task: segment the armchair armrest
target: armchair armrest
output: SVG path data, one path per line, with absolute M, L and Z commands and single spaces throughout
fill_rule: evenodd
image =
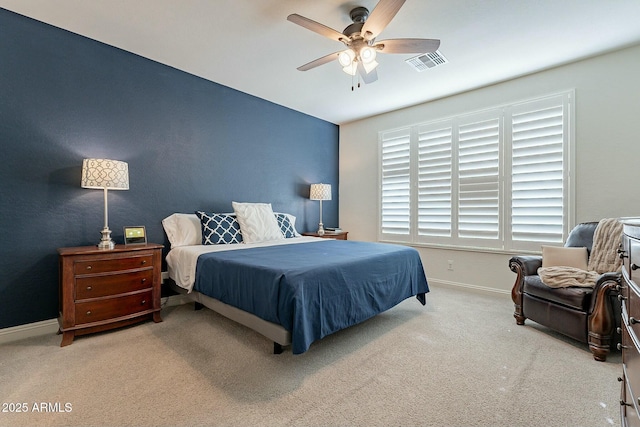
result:
M 593 292 L 594 296 L 591 301 L 590 312 L 591 314 L 597 309 L 598 301 L 603 297 L 611 295 L 615 297 L 619 294 L 619 286 L 621 282 L 621 272 L 607 272 L 599 276 L 594 287 Z
M 510 269 L 517 274 L 520 273 L 516 270 L 520 270 L 523 276 L 537 275 L 537 271 L 542 265 L 542 256 L 515 256 L 510 259 L 509 263 Z
M 525 318 L 522 311 L 522 288 L 524 284 L 524 277 L 530 275 L 537 275 L 537 269 L 542 266 L 542 256 L 513 256 L 509 262 L 509 266 L 512 271 L 517 274 L 511 293 L 512 300 L 514 303 L 514 316 L 518 325 L 524 324 Z

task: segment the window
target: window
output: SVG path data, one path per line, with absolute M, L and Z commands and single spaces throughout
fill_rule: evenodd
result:
M 381 229 L 384 234 L 409 236 L 410 232 L 410 202 L 411 196 L 410 181 L 410 133 L 408 129 L 396 132 L 385 132 L 382 147 L 381 164 L 382 174 L 381 198 L 382 220 Z
M 437 121 L 379 133 L 380 155 L 380 240 L 421 244 L 450 245 L 501 250 L 539 250 L 541 243 L 560 243 L 564 241 L 569 228 L 571 165 L 573 109 L 573 91 L 562 94 Z

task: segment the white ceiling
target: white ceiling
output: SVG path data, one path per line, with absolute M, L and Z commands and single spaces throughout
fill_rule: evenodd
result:
M 347 13 L 355 6 L 364 6 L 372 10 L 378 0 L 35 0 L 0 0 L 1 7 L 146 57 L 204 78 L 313 116 L 339 124 L 450 95 L 634 44 L 640 43 L 640 0 L 408 0 L 378 39 L 411 37 L 441 39 L 440 51 L 450 63 L 419 73 L 403 61 L 413 55 L 378 55 L 378 81 L 351 91 L 352 78 L 343 72 L 337 63 L 330 63 L 306 72 L 297 71 L 296 67 L 342 48 L 342 44 L 323 37 L 285 20 L 290 13 L 297 13 L 342 32 L 351 22 Z

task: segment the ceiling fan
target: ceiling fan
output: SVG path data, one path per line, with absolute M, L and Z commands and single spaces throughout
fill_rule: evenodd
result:
M 375 59 L 377 52 L 392 54 L 417 54 L 433 52 L 437 50 L 441 40 L 431 39 L 407 38 L 383 40 L 376 42 L 375 38 L 383 31 L 404 4 L 406 0 L 380 0 L 370 14 L 366 7 L 357 7 L 351 10 L 350 17 L 353 22 L 342 33 L 310 19 L 297 14 L 292 14 L 287 17 L 289 21 L 336 41 L 343 43 L 347 49 L 329 54 L 296 68 L 301 71 L 306 71 L 337 59 L 344 71 L 352 76 L 359 74 L 365 83 L 371 83 L 377 80 L 377 73 L 376 68 L 378 64 Z

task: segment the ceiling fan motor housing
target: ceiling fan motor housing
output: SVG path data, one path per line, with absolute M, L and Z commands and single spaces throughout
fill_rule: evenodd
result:
M 369 15 L 369 10 L 365 7 L 357 7 L 353 9 L 352 9 L 350 13 L 350 17 L 353 22 L 356 23 L 364 23 L 368 17 Z
M 344 29 L 343 34 L 349 37 L 355 34 L 359 34 L 365 22 L 369 15 L 369 10 L 364 7 L 357 7 L 352 9 L 350 13 L 350 19 L 354 22 Z

